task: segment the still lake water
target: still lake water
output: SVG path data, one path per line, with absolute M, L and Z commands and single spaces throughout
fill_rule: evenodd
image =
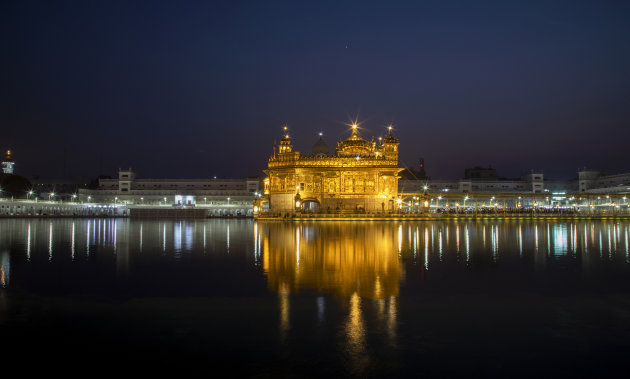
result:
M 41 365 L 66 374 L 80 374 L 79 365 L 90 365 L 92 372 L 162 373 L 172 369 L 185 376 L 217 374 L 225 370 L 230 376 L 356 376 L 365 377 L 422 376 L 604 376 L 625 368 L 630 350 L 630 223 L 607 221 L 553 222 L 515 221 L 475 222 L 257 222 L 250 220 L 145 221 L 122 219 L 64 219 L 50 220 L 0 219 L 0 358 L 11 365 Z

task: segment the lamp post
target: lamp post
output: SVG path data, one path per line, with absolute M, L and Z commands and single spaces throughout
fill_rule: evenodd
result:
M 77 195 L 75 194 L 73 194 L 72 197 L 73 202 L 76 202 Z
M 34 192 L 32 191 L 34 190 L 29 190 L 27 193 L 27 201 L 29 198 L 29 196 L 32 196 Z
M 49 195 L 49 201 L 52 201 L 52 199 L 55 195 L 54 191 L 53 193 L 52 191 Z

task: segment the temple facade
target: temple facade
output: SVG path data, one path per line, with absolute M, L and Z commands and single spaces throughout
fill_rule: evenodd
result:
M 321 213 L 384 213 L 394 211 L 398 206 L 397 202 L 399 173 L 402 169 L 398 167 L 398 140 L 392 135 L 391 126 L 386 137 L 368 141 L 360 137 L 358 125 L 354 124 L 350 138 L 337 143 L 336 151 L 331 154 L 322 138 L 316 143 L 311 154 L 306 155 L 294 150 L 286 129 L 278 148 L 268 162 L 268 168 L 264 171 L 267 176 L 264 180 L 264 190 L 268 203 L 268 211 L 289 214 L 304 212 Z

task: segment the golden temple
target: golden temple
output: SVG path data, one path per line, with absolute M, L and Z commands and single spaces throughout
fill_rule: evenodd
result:
M 280 216 L 286 216 L 304 213 L 384 213 L 394 211 L 397 205 L 398 185 L 399 174 L 402 169 L 398 167 L 398 139 L 392 135 L 392 126 L 388 127 L 388 134 L 377 142 L 373 139 L 368 141 L 360 137 L 357 124 L 353 124 L 350 137 L 338 142 L 334 154 L 329 154 L 327 146 L 321 137 L 314 146 L 312 154 L 304 155 L 294 150 L 286 126 L 276 154 L 275 146 L 273 156 L 269 158 L 268 167 L 264 172 L 267 176 L 264 180 L 264 191 L 266 198 L 258 200 L 254 207 L 255 214 L 265 213 Z

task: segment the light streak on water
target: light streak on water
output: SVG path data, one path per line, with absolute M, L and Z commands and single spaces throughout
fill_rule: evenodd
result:
M 442 253 L 443 255 L 442 248 L 442 232 L 441 227 L 438 233 L 438 247 L 439 257 L 440 263 L 442 260 Z
M 547 255 L 548 257 L 551 253 L 551 239 L 552 235 L 550 230 L 550 226 L 551 225 L 547 224 Z
M 140 239 L 139 244 L 139 251 L 142 252 L 143 244 L 143 225 L 142 223 L 140 224 L 139 239 Z
M 424 263 L 425 269 L 428 270 L 428 252 L 429 246 L 428 248 L 429 240 L 429 235 L 428 228 L 425 228 L 425 246 Z
M 297 267 L 299 267 L 300 261 L 300 237 L 299 228 L 296 228 L 296 263 Z
M 27 261 L 30 261 L 31 255 L 31 225 L 30 221 L 28 225 L 27 236 L 27 241 L 26 245 L 27 249 L 26 254 L 27 252 Z
M 75 258 L 75 222 L 72 223 L 71 238 L 71 255 L 73 261 Z
M 226 251 L 229 255 L 230 251 L 230 226 L 229 221 L 227 225 L 226 240 L 226 247 L 227 251 Z
M 116 254 L 117 248 L 117 220 L 114 220 L 113 225 L 113 250 L 114 254 Z M 110 228 L 112 227 L 110 224 Z
M 49 225 L 49 238 L 48 245 L 49 259 L 49 263 L 52 259 L 53 255 L 53 246 L 52 248 L 53 242 L 53 228 L 52 221 Z
M 612 243 L 611 232 L 611 228 L 612 227 L 608 226 L 607 234 L 608 244 L 608 251 L 609 257 L 608 255 L 609 261 L 612 257 Z M 613 229 L 614 231 L 614 228 Z
M 469 229 L 467 225 L 466 228 L 466 233 L 465 237 L 466 249 L 466 258 L 467 262 L 470 261 L 470 248 L 469 233 Z
M 460 250 L 460 229 L 458 224 L 456 227 L 456 250 L 458 254 Z
M 535 229 L 535 233 L 534 237 L 535 245 L 535 252 L 537 253 L 539 249 L 538 236 L 538 227 L 536 224 Z
M 519 237 L 518 236 L 519 244 L 519 255 L 522 259 L 523 253 L 523 249 L 522 232 L 522 225 L 519 225 L 519 231 L 518 229 Z
M 87 223 L 86 240 L 86 253 L 89 258 L 90 252 L 90 222 Z
M 415 232 L 414 230 L 413 241 L 413 251 L 414 263 L 415 265 L 415 260 L 417 256 L 418 238 L 419 229 L 417 226 Z

